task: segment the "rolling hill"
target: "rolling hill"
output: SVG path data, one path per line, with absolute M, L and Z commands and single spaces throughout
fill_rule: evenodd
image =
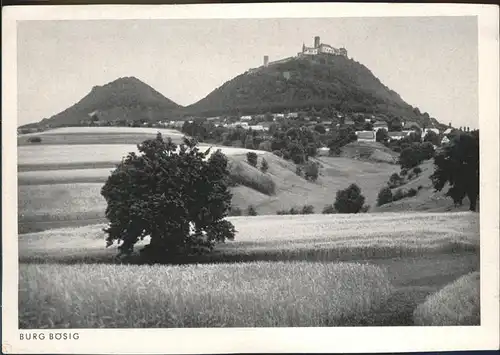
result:
M 181 108 L 181 106 L 170 100 L 140 80 L 134 77 L 123 77 L 102 86 L 94 86 L 91 91 L 77 103 L 63 111 L 38 123 L 39 126 L 48 125 L 55 127 L 78 124 L 83 120 L 88 120 L 92 114 L 97 115 L 99 121 L 112 121 L 116 119 L 134 120 L 141 119 L 156 120 L 163 119 L 172 111 Z M 32 124 L 23 127 L 34 126 Z
M 201 100 L 187 107 L 183 111 L 190 114 L 206 115 L 248 113 L 279 112 L 286 109 L 293 110 L 309 109 L 313 107 L 318 110 L 327 107 L 343 112 L 364 112 L 389 117 L 399 117 L 421 123 L 437 122 L 436 120 L 420 113 L 417 109 L 408 104 L 395 92 L 384 85 L 368 68 L 352 59 L 341 56 L 318 55 L 312 58 L 295 57 L 268 66 L 250 70 L 230 80 Z

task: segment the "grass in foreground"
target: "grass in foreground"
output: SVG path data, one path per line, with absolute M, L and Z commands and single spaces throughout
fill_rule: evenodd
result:
M 479 272 L 474 272 L 463 276 L 434 294 L 430 295 L 423 304 L 419 305 L 414 312 L 414 321 L 416 325 L 423 326 L 435 326 L 480 325 L 480 276 Z
M 303 262 L 291 263 L 259 263 L 223 265 L 160 266 L 58 265 L 20 265 L 19 320 L 22 328 L 169 327 L 285 327 L 308 326 L 338 326 L 369 322 L 370 315 L 388 299 L 392 291 L 392 287 L 384 270 L 376 266 L 347 263 L 336 264 Z

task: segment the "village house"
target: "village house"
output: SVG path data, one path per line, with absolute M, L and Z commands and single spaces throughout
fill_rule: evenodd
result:
M 422 129 L 421 137 L 424 138 L 425 138 L 425 137 L 429 132 L 433 132 L 437 134 L 438 136 L 440 132 L 439 129 L 435 128 L 427 128 L 423 130 Z
M 245 116 L 241 116 L 240 119 L 242 121 L 247 121 L 252 120 L 252 116 L 247 115 Z
M 330 153 L 330 149 L 327 147 L 322 147 L 317 150 L 317 155 L 320 156 L 328 156 Z
M 287 114 L 286 113 L 286 118 L 298 118 L 298 112 L 291 112 Z
M 344 122 L 345 125 L 349 125 L 350 126 L 355 124 L 355 123 L 354 121 L 350 119 L 346 119 Z
M 386 129 L 384 130 L 388 131 L 388 126 L 387 122 L 383 121 L 376 121 L 373 125 L 373 130 L 376 132 L 381 129 Z
M 446 144 L 450 142 L 450 139 L 446 136 L 444 136 L 441 141 L 442 146 L 444 144 Z
M 363 142 L 375 142 L 376 140 L 376 136 L 374 131 L 356 131 L 357 140 Z
M 400 132 L 393 131 L 395 132 L 388 132 L 388 135 L 391 140 L 400 140 L 404 138 L 407 134 L 403 132 L 399 131 Z
M 266 130 L 264 126 L 260 124 L 258 125 L 253 125 L 249 126 L 249 128 L 255 131 L 262 131 Z
M 416 130 L 416 129 L 420 130 L 421 128 L 419 124 L 413 121 L 405 121 L 407 122 L 403 122 L 403 130 Z

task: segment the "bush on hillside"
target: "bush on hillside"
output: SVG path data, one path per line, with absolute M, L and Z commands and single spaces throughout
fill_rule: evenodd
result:
M 399 175 L 402 177 L 406 176 L 408 173 L 408 169 L 403 168 L 403 170 L 402 168 Z
M 403 189 L 400 189 L 396 190 L 396 191 L 393 196 L 393 201 L 397 201 L 403 199 L 405 197 L 405 193 Z
M 310 161 L 305 165 L 304 170 L 304 176 L 306 180 L 314 182 L 318 179 L 319 173 L 319 168 L 317 163 Z
M 230 216 L 241 216 L 242 214 L 242 210 L 238 207 L 231 207 L 231 208 L 228 214 Z
M 247 209 L 247 215 L 250 216 L 257 216 L 257 212 L 254 206 L 253 205 L 249 205 Z
M 336 195 L 336 199 L 334 204 L 335 210 L 341 213 L 359 213 L 363 207 L 364 202 L 365 198 L 361 193 L 361 189 L 355 184 L 351 184 L 348 188 L 343 190 L 339 190 Z
M 313 214 L 314 212 L 314 207 L 311 205 L 305 205 L 301 208 L 297 207 L 293 207 L 288 210 L 284 209 L 276 212 L 277 215 L 288 215 L 307 214 Z
M 433 158 L 435 154 L 435 150 L 433 144 L 430 142 L 425 142 L 419 145 L 420 149 L 421 159 L 424 160 L 432 159 Z
M 257 165 L 258 157 L 256 153 L 254 152 L 249 152 L 246 154 L 247 160 L 247 161 L 251 166 L 256 167 Z
M 141 255 L 151 262 L 171 261 L 195 253 L 210 251 L 217 242 L 234 239 L 235 231 L 234 226 L 224 218 L 230 210 L 232 196 L 229 190 L 229 179 L 228 162 L 226 156 L 219 150 L 209 156 L 210 149 L 204 152 L 199 151 L 195 140 L 185 138 L 179 148 L 170 138 L 165 141 L 159 132 L 156 138 L 145 141 L 138 145 L 139 154 L 129 153 L 111 174 L 102 188 L 101 193 L 107 202 L 106 217 L 109 221 L 109 227 L 103 230 L 108 234 L 106 239 L 108 247 L 116 241 L 122 242 L 118 247 L 120 254 L 130 255 L 136 243 L 149 235 L 151 239 L 149 244 L 141 250 Z
M 267 163 L 266 159 L 262 159 L 260 169 L 263 173 L 266 173 L 268 171 L 269 167 L 268 163 Z
M 42 142 L 42 138 L 38 136 L 33 136 L 35 137 L 29 137 L 27 141 L 30 143 L 40 143 Z
M 403 169 L 404 168 L 410 169 L 418 165 L 423 161 L 422 158 L 421 152 L 419 148 L 415 146 L 411 146 L 402 150 L 400 154 L 399 161 L 399 163 Z
M 393 195 L 391 190 L 389 187 L 385 187 L 380 190 L 380 191 L 377 198 L 377 206 L 381 206 L 385 204 L 389 203 L 393 201 Z
M 295 172 L 297 176 L 302 176 L 302 167 L 298 165 L 297 167 L 296 165 L 296 170 Z
M 311 205 L 305 205 L 302 207 L 301 214 L 313 214 L 314 212 L 314 207 Z
M 417 168 L 416 166 L 413 170 L 413 173 L 417 176 L 418 176 L 422 173 L 422 169 L 421 168 L 417 166 Z
M 418 191 L 414 188 L 410 188 L 406 193 L 406 197 L 413 197 L 417 195 Z
M 388 182 L 388 186 L 391 188 L 394 188 L 400 186 L 404 183 L 404 178 L 403 178 L 397 173 L 393 173 L 390 177 Z
M 275 150 L 271 152 L 273 153 L 273 154 L 279 157 L 283 157 L 283 153 L 279 150 Z
M 360 211 L 360 213 L 367 213 L 369 210 L 371 206 L 369 205 L 363 205 L 363 206 Z
M 322 213 L 325 214 L 333 214 L 338 212 L 336 211 L 334 206 L 332 205 L 327 205 L 323 208 Z

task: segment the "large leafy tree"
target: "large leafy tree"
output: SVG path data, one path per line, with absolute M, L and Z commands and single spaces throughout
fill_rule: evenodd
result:
M 361 189 L 355 184 L 351 184 L 347 189 L 337 191 L 336 198 L 334 205 L 335 210 L 341 213 L 359 213 L 362 209 L 365 201 L 365 197 L 361 193 Z
M 451 142 L 442 149 L 434 158 L 435 170 L 431 178 L 434 187 L 437 191 L 441 191 L 448 182 L 450 187 L 447 192 L 447 196 L 451 197 L 456 204 L 461 204 L 466 195 L 469 199 L 471 212 L 476 210 L 476 202 L 479 195 L 479 131 L 475 131 L 470 133 L 461 133 L 455 136 Z
M 200 152 L 194 139 L 184 138 L 184 143 L 178 146 L 173 143 L 170 138 L 165 141 L 159 132 L 155 139 L 147 140 L 138 145 L 139 154 L 132 152 L 121 162 L 108 178 L 101 192 L 107 202 L 106 216 L 110 223 L 106 230 L 108 246 L 120 240 L 119 251 L 123 254 L 130 254 L 138 241 L 150 235 L 150 242 L 141 252 L 151 261 L 173 261 L 191 254 L 211 250 L 217 242 L 223 242 L 227 239 L 233 239 L 235 233 L 234 226 L 224 218 L 230 210 L 231 196 L 229 189 L 229 173 L 227 167 L 227 158 L 218 150 L 209 157 L 210 151 Z

